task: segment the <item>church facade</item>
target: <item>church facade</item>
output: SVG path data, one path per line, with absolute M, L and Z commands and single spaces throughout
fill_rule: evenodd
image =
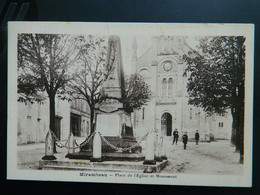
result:
M 200 108 L 188 105 L 188 95 L 186 87 L 188 79 L 189 78 L 183 75 L 187 63 L 182 59 L 183 54 L 188 53 L 189 47 L 187 37 L 165 36 L 152 37 L 152 45 L 144 54 L 137 58 L 137 50 L 138 46 L 135 38 L 133 44 L 132 66 L 132 73 L 139 73 L 144 77 L 152 92 L 152 97 L 148 104 L 144 106 L 139 110 L 135 110 L 133 116 L 133 125 L 135 134 L 137 137 L 142 135 L 149 131 L 154 130 L 161 136 L 171 137 L 174 129 L 177 129 L 181 136 L 184 132 L 188 132 L 189 138 L 194 138 L 195 131 L 199 130 L 201 140 L 207 141 L 211 138 L 220 139 L 231 139 L 232 119 L 230 112 L 222 116 L 218 115 L 207 116 L 205 112 Z

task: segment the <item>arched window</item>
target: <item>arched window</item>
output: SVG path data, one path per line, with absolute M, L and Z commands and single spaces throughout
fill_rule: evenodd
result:
M 171 77 L 168 82 L 168 97 L 172 97 L 172 96 L 173 90 L 172 92 L 173 88 L 173 80 Z
M 143 69 L 138 73 L 146 79 L 149 78 L 150 74 L 148 70 L 147 69 Z
M 166 96 L 166 92 L 167 84 L 166 78 L 164 78 L 162 84 L 162 96 Z

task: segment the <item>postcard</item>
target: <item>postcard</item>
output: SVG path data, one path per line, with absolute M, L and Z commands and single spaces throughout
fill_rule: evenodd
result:
M 251 187 L 252 183 L 253 98 L 254 42 L 254 25 L 248 24 L 126 23 L 50 22 L 8 22 L 8 136 L 7 159 L 7 180 L 30 180 L 113 183 L 209 186 Z

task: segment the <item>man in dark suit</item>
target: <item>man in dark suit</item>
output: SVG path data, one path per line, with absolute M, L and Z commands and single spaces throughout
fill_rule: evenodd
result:
M 188 136 L 186 131 L 182 137 L 182 141 L 184 145 L 184 149 L 186 149 L 186 147 L 188 140 Z
M 195 135 L 196 146 L 197 145 L 198 145 L 199 138 L 199 134 L 197 129 Z
M 173 141 L 172 146 L 174 143 L 175 142 L 177 146 L 177 142 L 179 137 L 177 129 L 175 129 L 173 133 Z

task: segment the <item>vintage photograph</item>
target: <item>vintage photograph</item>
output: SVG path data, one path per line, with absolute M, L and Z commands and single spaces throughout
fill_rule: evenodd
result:
M 8 29 L 8 160 L 8 179 L 102 182 L 111 183 L 129 183 L 175 185 L 240 186 L 251 186 L 252 166 L 252 138 L 254 26 L 249 24 L 197 24 L 121 23 L 63 23 L 31 22 L 9 22 Z

